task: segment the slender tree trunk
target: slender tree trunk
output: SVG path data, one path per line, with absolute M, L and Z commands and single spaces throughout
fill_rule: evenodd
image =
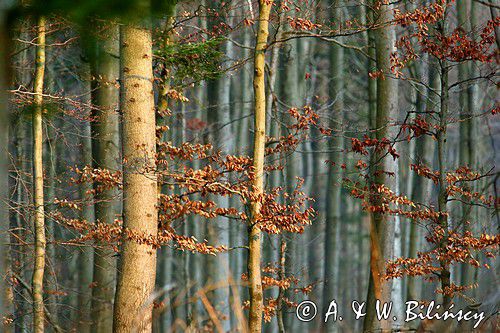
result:
M 171 69 L 164 62 L 163 67 L 162 78 L 163 80 L 160 85 L 159 90 L 156 124 L 160 126 L 166 125 L 171 127 L 173 117 L 168 115 L 169 102 L 168 93 L 171 87 Z M 161 290 L 172 283 L 172 268 L 173 252 L 171 248 L 165 247 L 158 250 L 158 263 L 156 284 Z M 173 26 L 175 19 L 176 8 L 175 3 L 170 3 L 166 9 L 165 31 L 163 36 L 164 40 L 162 46 L 164 51 L 174 43 L 174 35 Z M 168 291 L 163 299 L 165 307 L 158 309 L 157 313 L 153 315 L 158 316 L 158 332 L 165 332 L 172 324 L 171 308 L 172 303 Z M 160 195 L 166 191 L 165 187 L 158 183 L 158 194 Z M 171 134 L 173 131 L 169 131 L 165 134 Z M 165 136 L 161 139 L 168 141 Z
M 461 108 L 460 121 L 460 166 L 466 166 L 475 169 L 475 159 L 473 146 L 473 134 L 475 107 L 477 91 L 477 84 L 473 83 L 469 85 L 466 91 L 464 86 L 460 92 L 460 102 Z M 457 1 L 458 19 L 458 24 L 468 32 L 472 29 L 476 28 L 475 9 L 476 5 L 474 1 L 470 2 L 471 9 L 469 13 L 470 19 L 467 14 L 467 7 L 463 0 Z M 465 197 L 462 206 L 462 216 L 460 221 L 463 225 L 463 229 L 466 233 L 471 231 L 470 218 L 471 220 L 472 202 Z M 463 263 L 461 269 L 461 284 L 465 286 L 471 286 L 473 283 L 474 272 L 475 268 L 468 263 Z M 459 65 L 459 81 L 478 76 L 476 66 L 473 62 L 469 68 L 468 63 L 465 62 Z M 469 191 L 474 190 L 465 183 L 464 188 Z
M 6 245 L 8 241 L 6 230 L 9 228 L 8 219 L 8 163 L 8 109 L 8 98 L 6 92 L 8 85 L 8 68 L 10 61 L 8 57 L 10 51 L 9 44 L 7 17 L 7 13 L 8 5 L 4 4 L 0 6 L 0 45 L 3 45 L 0 48 L 0 178 L 2 181 L 0 188 L 0 222 L 0 231 L 2 236 L 0 236 L 0 253 L 7 253 Z M 0 298 L 0 313 L 6 313 L 9 306 L 6 292 L 2 291 Z M 3 257 L 0 261 L 0 276 L 4 277 L 7 271 L 6 263 Z M 7 323 L 3 322 L 0 327 L 7 329 Z M 2 285 L 5 285 L 5 281 L 2 281 Z
M 439 128 L 436 135 L 437 145 L 437 153 L 439 177 L 438 178 L 438 209 L 440 213 L 438 220 L 438 224 L 444 231 L 443 239 L 439 245 L 441 248 L 445 249 L 447 245 L 448 229 L 448 216 L 447 203 L 448 201 L 446 175 L 446 150 L 448 106 L 448 75 L 449 68 L 445 60 L 441 60 L 441 90 L 439 120 Z M 440 275 L 441 289 L 445 290 L 451 285 L 451 277 L 449 265 L 443 259 L 440 263 L 441 268 Z M 451 302 L 450 296 L 446 294 L 443 294 L 443 308 L 448 308 Z
M 427 109 L 433 109 L 437 103 L 434 92 L 439 90 L 439 86 L 438 74 L 436 71 L 436 62 L 431 62 L 425 74 L 421 76 L 421 80 L 429 82 L 430 89 L 427 90 L 427 95 L 417 92 L 416 101 L 416 110 L 420 115 Z M 414 164 L 421 163 L 428 166 L 430 155 L 429 150 L 432 151 L 426 135 L 415 138 L 416 141 L 413 156 Z M 412 179 L 412 183 L 411 200 L 417 203 L 422 203 L 429 188 L 429 183 L 426 179 L 415 172 L 411 175 Z M 421 233 L 418 224 L 414 221 L 409 221 L 409 234 L 408 257 L 413 258 L 417 257 L 418 240 Z M 407 300 L 414 300 L 421 299 L 417 277 L 408 277 L 406 296 Z M 414 322 L 409 325 L 415 327 Z
M 77 263 L 77 286 L 78 290 L 76 315 L 77 327 L 78 332 L 85 333 L 90 332 L 91 326 L 91 309 L 92 291 L 89 286 L 91 285 L 93 278 L 93 252 L 91 247 L 83 247 L 78 254 Z M 86 183 L 81 185 L 81 197 L 84 203 L 81 213 L 81 218 L 89 223 L 95 222 L 95 213 L 93 201 L 92 184 Z M 92 165 L 92 146 L 91 123 L 85 123 L 82 132 L 81 152 L 83 165 Z M 91 78 L 90 67 L 85 67 L 85 92 L 91 91 Z
M 279 276 L 280 280 L 284 280 L 286 277 L 286 247 L 287 243 L 283 235 L 280 235 L 280 242 L 279 263 L 280 267 Z M 283 304 L 284 290 L 281 288 L 279 288 L 279 292 L 277 300 L 277 315 L 278 329 L 280 333 L 285 333 L 285 327 L 283 319 L 283 313 L 284 309 Z
M 393 139 L 389 123 L 397 117 L 397 81 L 391 77 L 391 66 L 390 57 L 395 47 L 395 26 L 385 24 L 392 20 L 392 4 L 383 4 L 375 11 L 374 16 L 378 19 L 377 24 L 384 25 L 374 31 L 377 67 L 385 76 L 377 78 L 377 110 L 375 122 L 376 137 L 379 141 L 383 138 Z M 371 212 L 371 235 L 371 271 L 369 283 L 369 288 L 366 307 L 367 311 L 364 323 L 364 330 L 367 331 L 380 329 L 384 331 L 390 330 L 391 320 L 378 322 L 375 317 L 375 304 L 377 299 L 383 302 L 389 302 L 391 298 L 391 292 L 392 286 L 391 282 L 384 281 L 382 277 L 386 260 L 391 258 L 393 254 L 394 221 L 385 214 L 378 212 Z M 385 172 L 397 171 L 397 162 L 393 161 L 391 156 L 385 156 L 385 152 L 376 149 L 372 154 L 371 162 L 373 186 L 385 185 L 394 190 L 394 180 L 387 177 Z M 372 194 L 372 206 L 380 206 L 380 198 Z
M 252 190 L 255 195 L 259 196 L 263 193 L 264 187 L 264 157 L 265 147 L 266 125 L 265 68 L 265 55 L 266 47 L 269 31 L 269 19 L 273 1 L 263 0 L 259 0 L 259 21 L 256 42 L 254 60 L 254 77 L 253 81 L 254 93 L 254 134 L 253 157 L 253 165 L 255 174 L 252 183 Z M 248 229 L 248 244 L 249 248 L 248 261 L 249 290 L 250 294 L 249 327 L 250 333 L 259 333 L 262 329 L 263 296 L 261 276 L 261 231 L 258 222 L 261 206 L 259 201 L 250 202 L 250 219 Z
M 26 271 L 25 263 L 27 259 L 26 247 L 23 241 L 26 237 L 26 217 L 29 215 L 27 211 L 27 191 L 24 185 L 27 181 L 26 175 L 29 174 L 29 170 L 26 145 L 29 139 L 27 137 L 28 123 L 24 117 L 19 117 L 14 121 L 13 128 L 12 139 L 14 142 L 15 160 L 15 166 L 10 168 L 14 170 L 11 178 L 13 182 L 14 190 L 13 196 L 14 200 L 11 210 L 11 238 L 10 236 L 11 247 L 10 254 L 11 272 L 16 276 L 24 279 Z M 17 283 L 12 286 L 13 292 L 13 313 L 15 320 L 13 324 L 15 332 L 25 332 L 29 326 L 27 313 L 31 312 L 28 300 L 30 297 L 29 292 L 21 283 Z M 30 76 L 27 64 L 30 62 L 28 49 L 24 48 L 24 44 L 20 43 L 19 48 L 21 52 L 18 62 L 20 69 L 16 71 L 17 84 L 26 86 L 30 80 Z M 26 40 L 29 38 L 28 29 L 25 22 L 20 23 L 20 40 Z M 6 151 L 4 156 L 8 156 Z
M 97 109 L 93 111 L 94 120 L 91 124 L 92 138 L 92 155 L 94 168 L 100 168 L 115 172 L 121 170 L 120 151 L 119 116 L 117 112 L 119 93 L 117 82 L 119 71 L 119 62 L 117 58 L 119 51 L 119 37 L 117 24 L 108 22 L 105 27 L 104 32 L 106 36 L 104 41 L 96 41 L 97 55 L 92 63 L 93 87 L 92 95 L 93 103 Z M 98 333 L 108 332 L 112 329 L 113 321 L 113 306 L 116 272 L 116 258 L 112 249 L 105 243 L 97 243 L 94 252 L 93 275 L 93 281 L 95 285 L 92 289 L 92 331 Z M 95 215 L 96 223 L 101 224 L 112 224 L 120 215 L 121 208 L 118 188 L 96 191 Z
M 334 100 L 332 118 L 330 127 L 335 129 L 335 137 L 330 140 L 328 148 L 330 149 L 329 160 L 335 163 L 335 166 L 330 168 L 328 172 L 326 207 L 326 222 L 324 248 L 324 256 L 325 260 L 324 269 L 324 278 L 323 309 L 327 309 L 331 300 L 338 299 L 339 265 L 340 256 L 339 249 L 339 228 L 341 209 L 341 190 L 342 170 L 341 165 L 344 163 L 342 150 L 344 146 L 343 120 L 344 104 L 344 49 L 333 42 L 330 46 L 330 81 L 329 85 L 330 89 L 329 94 L 330 100 Z M 338 1 L 333 6 L 332 17 L 335 22 L 341 22 L 342 14 L 342 10 Z M 337 323 L 330 321 L 324 324 L 323 331 L 333 331 L 338 327 Z
M 43 288 L 46 244 L 45 233 L 44 201 L 43 157 L 43 139 L 42 118 L 43 108 L 42 104 L 43 100 L 43 87 L 45 67 L 45 18 L 39 16 L 38 25 L 34 87 L 34 102 L 35 106 L 33 114 L 33 192 L 35 215 L 34 219 L 35 227 L 35 258 L 32 279 L 33 313 L 34 332 L 39 333 L 44 331 L 44 326 L 45 318 L 44 311 Z
M 301 99 L 300 101 L 298 69 L 299 64 L 298 57 L 298 39 L 293 39 L 288 42 L 289 47 L 285 49 L 286 53 L 283 54 L 282 61 L 283 71 L 282 73 L 283 77 L 281 81 L 281 94 L 283 99 L 286 104 L 286 108 L 291 107 L 301 107 Z M 295 234 L 288 234 L 286 269 L 289 274 L 298 274 L 301 263 L 300 257 L 303 251 L 299 251 L 301 238 Z M 290 152 L 282 153 L 282 158 L 285 163 L 285 187 L 287 193 L 293 193 L 296 185 L 296 179 L 302 163 L 300 159 L 294 154 L 290 154 Z M 287 313 L 285 316 L 285 323 L 287 330 L 292 331 L 297 330 L 296 325 L 300 324 L 293 313 Z M 283 124 L 282 129 L 282 135 L 288 135 L 290 130 L 286 127 L 292 124 L 293 120 L 291 116 L 284 110 L 281 122 Z M 285 33 L 290 31 L 290 27 L 285 24 L 284 31 Z M 291 297 L 291 290 L 286 290 L 287 297 Z
M 124 201 L 123 206 L 125 231 L 147 237 L 156 237 L 158 225 L 157 206 L 157 180 L 155 172 L 155 161 L 156 145 L 152 61 L 152 37 L 150 23 L 143 24 L 125 25 L 121 26 L 120 46 L 121 64 L 121 109 L 123 113 L 123 153 L 125 162 L 123 185 Z M 156 264 L 156 249 L 147 244 L 142 244 L 124 237 L 118 273 L 118 278 L 114 312 L 113 329 L 114 333 L 129 332 L 152 332 L 152 302 L 149 298 L 154 288 Z
M 58 321 L 58 305 L 60 302 L 60 298 L 57 293 L 59 287 L 57 282 L 61 272 L 58 265 L 56 256 L 55 239 L 55 223 L 50 217 L 55 209 L 54 201 L 56 197 L 57 179 L 58 168 L 60 163 L 58 159 L 59 153 L 58 141 L 56 128 L 60 127 L 61 122 L 57 114 L 53 120 L 47 120 L 45 126 L 46 132 L 44 138 L 44 170 L 45 176 L 44 205 L 45 215 L 48 217 L 45 222 L 46 242 L 47 242 L 46 253 L 46 267 L 44 281 L 45 289 L 53 292 L 47 293 L 45 301 L 47 309 L 51 316 L 51 320 Z M 46 55 L 46 64 L 44 90 L 47 94 L 55 94 L 55 77 L 54 66 L 51 60 L 50 48 Z M 46 41 L 50 45 L 50 40 Z
M 497 4 L 495 7 L 495 0 L 490 0 L 491 5 L 489 6 L 491 18 L 494 20 L 499 16 L 500 9 L 499 9 Z M 495 36 L 496 40 L 497 48 L 500 48 L 500 28 L 497 24 L 497 26 L 495 26 Z
M 207 123 L 210 130 L 209 136 L 210 136 L 209 142 L 218 150 L 224 151 L 228 153 L 233 153 L 233 140 L 230 121 L 230 109 L 231 101 L 230 97 L 231 81 L 230 77 L 227 76 L 222 78 L 209 80 L 207 84 L 207 93 L 208 105 Z M 228 282 L 229 266 L 229 253 L 221 253 L 216 256 L 207 256 L 207 283 L 210 285 L 218 284 L 217 288 L 209 293 L 209 299 L 213 306 L 225 317 L 229 318 L 231 314 L 229 310 L 229 286 Z M 209 221 L 207 224 L 208 239 L 211 244 L 222 244 L 227 245 L 229 242 L 229 222 L 227 218 L 220 218 L 215 221 Z M 211 1 L 210 7 L 218 11 L 225 20 L 229 20 L 227 10 L 227 6 L 218 1 Z M 233 49 L 231 40 L 220 46 L 221 50 L 229 59 L 233 59 Z M 228 197 L 216 197 L 210 198 L 220 207 L 229 207 L 229 202 Z M 225 331 L 230 330 L 230 320 L 225 320 L 220 323 Z

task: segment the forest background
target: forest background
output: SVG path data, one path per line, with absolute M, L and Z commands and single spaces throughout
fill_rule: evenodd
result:
M 90 0 L 69 3 L 60 0 L 0 1 L 1 174 L 2 318 L 5 332 L 164 332 L 177 331 L 292 332 L 313 331 L 364 332 L 414 330 L 472 332 L 471 324 L 428 320 L 403 322 L 405 301 L 433 301 L 487 314 L 478 331 L 496 330 L 499 301 L 497 250 L 500 243 L 498 205 L 498 69 L 500 36 L 499 6 L 493 1 L 472 0 L 358 1 L 273 0 L 200 1 Z M 357 321 L 351 311 L 345 311 L 343 321 L 323 323 L 320 317 L 303 323 L 295 315 L 295 306 L 305 299 L 315 301 L 321 314 L 334 299 L 341 309 L 349 309 L 353 300 L 366 301 L 367 316 Z M 399 320 L 376 320 L 375 300 L 392 301 Z

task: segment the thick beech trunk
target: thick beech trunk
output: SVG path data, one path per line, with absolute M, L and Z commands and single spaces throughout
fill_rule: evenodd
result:
M 152 63 L 152 37 L 150 24 L 121 25 L 120 47 L 121 63 L 121 110 L 123 114 L 123 156 L 124 160 L 123 201 L 124 228 L 126 232 L 145 237 L 156 237 L 158 225 L 157 206 L 157 178 L 155 172 L 155 161 L 156 145 Z M 152 300 L 149 299 L 154 288 L 156 264 L 156 249 L 148 244 L 143 244 L 124 236 L 119 267 L 114 313 L 113 328 L 114 333 L 137 332 L 152 332 Z

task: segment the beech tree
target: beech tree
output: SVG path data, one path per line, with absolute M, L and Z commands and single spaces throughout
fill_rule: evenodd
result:
M 119 29 L 117 24 L 110 22 L 106 22 L 100 25 L 103 36 L 96 40 L 95 54 L 91 66 L 94 85 L 93 90 L 93 103 L 97 108 L 94 112 L 95 120 L 91 123 L 92 129 L 92 151 L 93 167 L 105 169 L 112 173 L 121 171 L 121 163 L 118 107 L 119 91 L 118 81 L 119 71 Z M 92 289 L 93 329 L 98 332 L 108 332 L 112 326 L 112 320 L 116 264 L 114 252 L 106 243 L 98 244 L 94 252 L 92 284 L 96 285 Z M 121 209 L 119 193 L 116 188 L 102 190 L 96 189 L 96 198 L 95 209 L 96 223 L 112 224 L 121 214 Z
M 272 2 L 261 0 L 259 4 L 258 33 L 257 31 L 254 61 L 254 77 L 253 81 L 254 95 L 254 129 L 253 152 L 253 166 L 255 174 L 254 178 L 251 184 L 254 198 L 251 203 L 250 217 L 248 229 L 248 244 L 249 242 L 248 266 L 249 286 L 250 290 L 249 329 L 250 332 L 260 332 L 262 328 L 263 296 L 261 277 L 261 232 L 258 220 L 261 213 L 261 206 L 260 197 L 263 193 L 264 181 L 264 160 L 266 129 L 266 100 L 264 75 L 265 65 L 265 54 L 269 30 L 269 22 Z
M 33 298 L 33 324 L 35 332 L 44 332 L 44 325 L 45 321 L 43 293 L 46 247 L 45 227 L 44 204 L 43 152 L 43 131 L 42 127 L 44 75 L 45 73 L 45 38 L 46 30 L 45 19 L 42 15 L 37 22 L 37 43 L 34 84 L 34 108 L 32 120 L 33 124 L 33 184 L 35 216 L 34 220 L 35 224 L 35 243 L 34 266 L 32 278 Z
M 150 23 L 136 20 L 120 27 L 120 55 L 121 87 L 120 108 L 123 115 L 123 157 L 125 162 L 123 168 L 123 205 L 124 227 L 130 233 L 148 237 L 156 235 L 158 226 L 157 205 L 157 182 L 154 170 L 155 166 L 156 138 L 152 64 L 151 30 Z M 120 261 L 118 268 L 118 277 L 113 322 L 113 332 L 129 332 L 134 329 L 143 332 L 151 332 L 152 302 L 149 297 L 154 289 L 156 262 L 156 250 L 150 244 L 142 244 L 125 238 L 123 242 Z

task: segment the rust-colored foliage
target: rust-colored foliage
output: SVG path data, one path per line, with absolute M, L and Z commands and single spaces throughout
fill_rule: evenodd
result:
M 227 244 L 213 245 L 190 236 L 178 234 L 175 226 L 181 223 L 186 223 L 187 216 L 197 216 L 202 219 L 214 219 L 225 217 L 244 223 L 248 220 L 247 206 L 253 201 L 260 201 L 262 205 L 260 216 L 256 219 L 261 230 L 269 233 L 278 234 L 283 232 L 302 233 L 315 215 L 314 209 L 308 206 L 311 199 L 301 189 L 304 181 L 298 178 L 296 187 L 292 193 L 285 193 L 281 187 L 271 188 L 257 197 L 250 184 L 255 175 L 250 157 L 243 155 L 226 155 L 214 149 L 211 145 L 185 142 L 178 146 L 161 141 L 164 131 L 168 130 L 168 126 L 157 126 L 157 151 L 152 164 L 146 151 L 143 166 L 135 172 L 154 172 L 158 178 L 159 187 L 165 189 L 158 194 L 159 231 L 157 235 L 143 235 L 123 227 L 120 218 L 112 225 L 100 223 L 93 224 L 86 221 L 67 217 L 66 212 L 77 209 L 88 203 L 68 200 L 55 201 L 61 209 L 52 213 L 52 218 L 61 224 L 76 231 L 80 234 L 74 241 L 81 242 L 96 240 L 109 244 L 117 250 L 119 244 L 124 238 L 157 248 L 172 243 L 177 249 L 209 254 L 216 254 L 227 249 Z M 301 110 L 295 109 L 288 110 L 295 122 L 289 126 L 290 134 L 277 139 L 268 138 L 267 155 L 275 154 L 284 151 L 293 151 L 300 142 L 306 138 L 311 126 L 317 126 L 318 115 L 309 107 L 305 107 Z M 122 185 L 122 172 L 86 166 L 81 169 L 73 168 L 75 176 L 70 179 L 73 184 L 92 183 L 94 187 L 89 191 L 94 194 L 103 190 L 115 188 L 121 191 Z M 214 196 L 233 197 L 239 198 L 237 207 L 220 207 L 215 203 Z M 267 165 L 266 172 L 282 169 L 281 165 Z M 195 168 L 190 166 L 196 159 L 203 167 Z

